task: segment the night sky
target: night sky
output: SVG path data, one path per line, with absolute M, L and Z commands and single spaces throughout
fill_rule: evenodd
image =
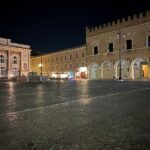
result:
M 51 0 L 47 1 L 17 0 L 1 0 L 0 3 L 0 37 L 8 38 L 12 39 L 12 43 L 13 42 L 30 45 L 33 51 L 47 52 L 78 46 L 85 44 L 85 26 L 92 27 L 105 23 L 124 17 L 150 9 L 150 2 L 147 0 L 137 0 L 133 2 L 132 0 L 109 1 L 95 0 Z

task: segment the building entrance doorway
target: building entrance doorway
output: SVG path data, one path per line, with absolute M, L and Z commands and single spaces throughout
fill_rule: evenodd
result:
M 148 71 L 149 73 L 148 69 L 148 65 L 147 64 L 143 64 L 142 66 L 143 78 L 148 78 Z

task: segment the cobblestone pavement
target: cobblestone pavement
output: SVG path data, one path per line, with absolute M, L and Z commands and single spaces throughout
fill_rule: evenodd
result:
M 95 80 L 91 81 L 86 80 L 78 81 L 73 80 L 71 81 L 56 81 L 48 83 L 18 83 L 14 82 L 0 83 L 0 150 L 149 150 L 150 148 L 150 81 L 131 82 L 103 81 Z

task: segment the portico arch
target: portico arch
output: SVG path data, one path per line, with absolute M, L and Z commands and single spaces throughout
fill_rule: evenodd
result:
M 118 78 L 119 78 L 119 73 L 121 68 L 121 78 L 125 78 L 125 76 L 128 80 L 130 77 L 130 65 L 129 61 L 128 61 L 125 59 L 121 59 L 121 63 L 120 65 L 120 60 L 118 60 L 115 64 L 115 77 Z
M 132 73 L 132 79 L 137 79 L 148 78 L 149 74 L 148 66 L 148 62 L 144 59 L 139 57 L 140 58 L 136 58 L 132 61 L 131 65 Z
M 89 65 L 88 68 L 88 75 L 89 79 L 98 79 L 99 77 L 99 71 L 100 73 L 99 68 L 99 64 L 95 63 L 93 63 Z
M 104 61 L 101 65 L 101 75 L 102 79 L 113 79 L 113 69 L 114 71 L 113 67 L 114 68 L 112 63 L 109 61 Z

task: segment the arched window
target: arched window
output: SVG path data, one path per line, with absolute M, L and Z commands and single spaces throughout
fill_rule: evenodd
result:
M 3 56 L 5 55 L 0 55 L 0 63 L 5 63 L 5 59 L 7 59 Z
M 18 58 L 15 56 L 14 55 L 12 62 L 13 64 L 17 64 L 18 62 Z

